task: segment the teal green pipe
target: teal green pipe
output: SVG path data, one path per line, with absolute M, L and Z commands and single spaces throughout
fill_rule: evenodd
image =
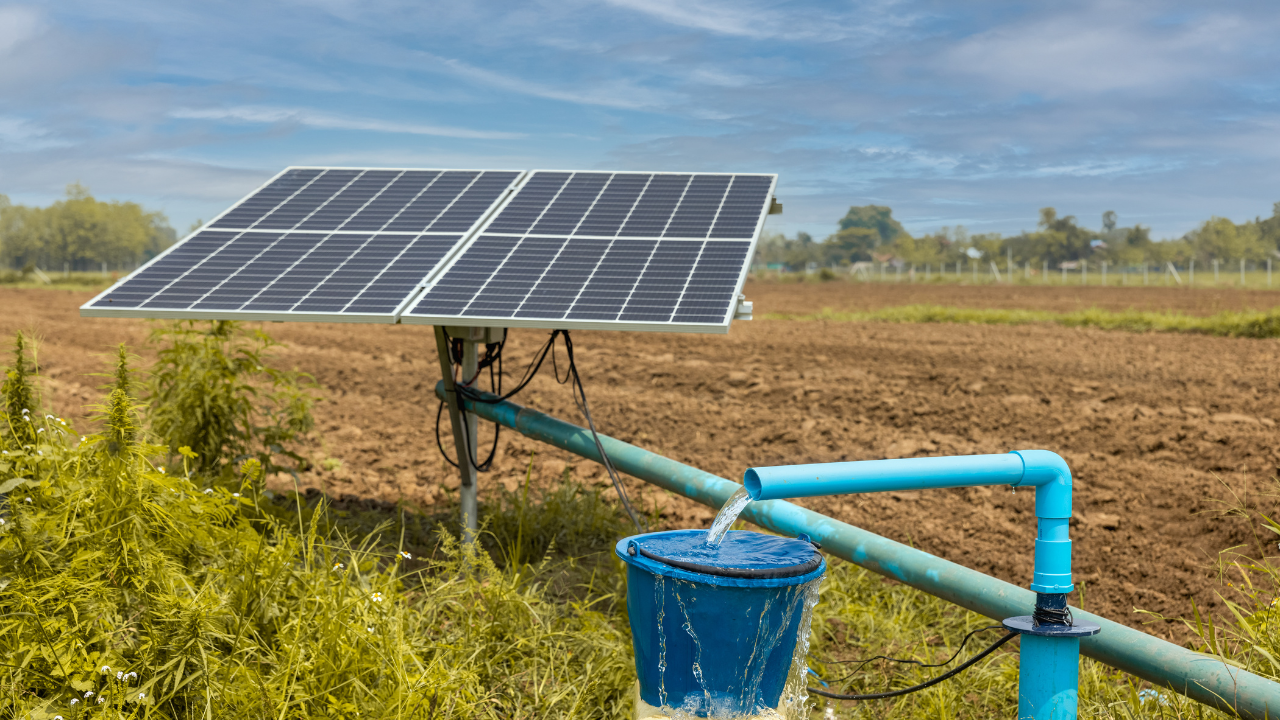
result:
M 781 500 L 748 503 L 741 516 L 759 526 L 793 537 L 803 532 L 822 544 L 826 552 L 996 620 L 1029 614 L 1035 602 L 1035 593 Z M 1280 684 L 1223 663 L 1220 659 L 1192 651 L 1093 614 L 1072 607 L 1075 619 L 1101 626 L 1101 634 L 1081 640 L 1080 652 L 1108 665 L 1211 706 L 1254 720 L 1280 717 Z M 601 434 L 600 439 L 613 464 L 624 473 L 718 509 L 741 485 Z M 507 401 L 492 403 L 465 402 L 467 411 L 533 438 L 597 462 L 601 461 L 588 430 Z M 443 383 L 437 385 L 437 395 L 443 399 Z

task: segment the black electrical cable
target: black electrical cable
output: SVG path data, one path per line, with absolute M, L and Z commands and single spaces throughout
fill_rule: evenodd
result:
M 635 526 L 638 533 L 646 533 L 646 528 L 633 508 L 626 491 L 616 470 L 604 449 L 590 412 L 585 391 L 576 364 L 571 337 L 566 329 L 563 336 L 569 363 L 568 373 L 566 379 L 572 378 L 575 403 L 586 420 L 593 437 L 594 443 L 614 486 L 623 507 Z
M 951 671 L 920 684 L 898 690 L 877 693 L 859 694 L 848 694 L 836 693 L 812 687 L 807 689 L 811 693 L 823 697 L 840 700 L 868 700 L 892 698 L 916 692 L 940 683 L 957 675 L 975 664 L 1018 635 L 1014 632 L 1008 632 L 993 644 Z
M 476 378 L 486 366 L 490 369 L 490 383 L 494 393 L 488 396 L 472 388 L 475 378 L 461 383 L 455 379 L 455 391 L 464 400 L 492 404 L 510 399 L 525 388 L 541 368 L 548 354 L 551 354 L 556 381 L 561 384 L 570 383 L 575 404 L 586 419 L 598 452 L 608 473 L 625 511 L 639 532 L 645 532 L 645 527 L 635 510 L 616 470 L 604 449 L 589 408 L 584 387 L 576 366 L 571 338 L 567 330 L 554 330 L 527 367 L 521 380 L 513 390 L 503 394 L 501 388 L 501 373 L 502 352 L 506 342 L 486 346 L 485 358 L 478 360 Z M 562 336 L 568 356 L 569 367 L 564 379 L 560 378 L 555 357 L 555 339 Z M 446 331 L 445 337 L 452 366 L 460 366 L 463 354 L 462 342 L 449 337 Z M 438 406 L 435 430 L 437 446 L 444 458 L 455 467 L 459 467 L 445 452 L 440 436 L 440 421 L 445 404 L 442 400 Z M 498 423 L 495 423 L 495 437 L 492 451 L 484 463 L 471 463 L 479 471 L 488 471 L 495 455 L 498 442 Z M 469 462 L 471 441 L 465 420 L 465 403 L 459 403 L 464 443 Z M 498 368 L 496 383 L 492 368 L 496 364 Z
M 812 655 L 810 657 L 824 665 L 841 665 L 853 663 L 858 663 L 850 673 L 836 682 L 844 681 L 856 674 L 863 666 L 878 660 L 884 660 L 895 663 L 916 665 L 922 668 L 931 668 L 944 667 L 954 661 L 963 651 L 969 641 L 977 634 L 996 629 L 1003 629 L 1003 625 L 990 625 L 970 631 L 963 639 L 952 656 L 943 662 L 932 664 L 924 663 L 918 660 L 897 658 L 881 655 L 861 660 L 832 661 L 822 659 Z

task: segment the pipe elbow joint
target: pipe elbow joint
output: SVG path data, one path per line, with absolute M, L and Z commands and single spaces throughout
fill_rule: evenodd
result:
M 1069 538 L 1069 524 L 1072 512 L 1072 479 L 1070 470 L 1065 461 L 1055 453 L 1043 450 L 1015 451 L 1024 461 L 1023 479 L 1016 486 L 1032 486 L 1036 488 L 1035 513 L 1038 519 L 1038 529 L 1035 550 L 1034 574 L 1031 589 L 1039 593 L 1064 594 L 1074 590 L 1071 573 L 1071 542 Z
M 1013 452 L 1022 458 L 1024 465 L 1024 472 L 1021 480 L 1015 487 L 1035 486 L 1036 490 L 1035 513 L 1038 518 L 1050 518 L 1069 519 L 1072 513 L 1072 477 L 1068 465 L 1058 454 L 1045 450 L 1021 450 Z

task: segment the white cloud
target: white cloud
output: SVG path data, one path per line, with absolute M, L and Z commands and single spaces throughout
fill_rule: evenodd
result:
M 62 139 L 58 138 L 49 130 L 24 118 L 9 116 L 0 116 L 0 149 L 5 149 L 11 151 L 31 151 L 55 147 L 61 147 L 72 144 Z
M 807 7 L 788 13 L 752 7 L 744 2 L 722 3 L 705 0 L 606 0 L 609 4 L 644 14 L 672 25 L 711 32 L 716 34 L 754 39 L 774 39 L 827 41 L 848 38 L 856 35 L 873 36 L 880 34 L 880 23 L 901 24 L 910 20 L 888 18 L 870 2 L 845 16 L 829 14 Z
M 180 108 L 170 112 L 169 116 L 177 119 L 216 120 L 262 124 L 291 123 L 319 129 L 367 131 L 387 133 L 422 135 L 463 139 L 508 140 L 527 137 L 524 133 L 487 131 L 453 127 L 397 122 L 366 118 L 349 117 L 300 108 L 282 108 L 263 106 L 236 106 L 223 108 Z
M 493 87 L 532 96 L 579 104 L 634 110 L 659 108 L 675 102 L 678 97 L 671 93 L 638 86 L 628 80 L 620 79 L 608 84 L 575 90 L 562 89 L 508 76 L 471 65 L 456 59 L 446 58 L 434 58 L 460 76 Z
M 1239 48 L 1268 40 L 1257 37 L 1259 26 L 1229 14 L 1208 15 L 1183 24 L 1155 23 L 1160 6 L 1145 7 L 1121 3 L 1096 2 L 1078 11 L 1038 14 L 972 35 L 948 49 L 939 57 L 939 67 L 946 72 L 980 76 L 1008 90 L 1033 93 L 1045 97 L 1126 91 L 1149 94 L 1220 76 Z
M 35 37 L 43 31 L 43 24 L 39 15 L 35 10 L 20 6 L 0 7 L 0 56 L 4 55 L 26 41 Z

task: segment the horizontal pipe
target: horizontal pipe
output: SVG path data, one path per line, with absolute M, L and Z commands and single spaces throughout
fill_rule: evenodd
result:
M 1068 593 L 1074 590 L 1071 575 L 1071 547 L 1067 524 L 1072 514 L 1072 478 L 1066 462 L 1055 453 L 1044 450 L 1019 450 L 1012 453 L 840 462 L 750 468 L 744 472 L 743 484 L 753 501 L 832 495 L 1001 485 L 1036 488 L 1035 506 L 1038 522 L 1032 591 L 1051 594 Z
M 741 515 L 759 526 L 791 537 L 803 533 L 822 544 L 824 551 L 995 620 L 1028 614 L 1035 603 L 1035 593 L 784 501 L 776 500 L 749 503 Z M 1071 608 L 1076 619 L 1101 626 L 1101 634 L 1082 639 L 1080 652 L 1108 665 L 1211 706 L 1254 720 L 1280 716 L 1280 684 L 1224 663 L 1221 659 L 1195 652 L 1077 608 Z M 718 509 L 741 485 L 601 434 L 600 441 L 614 466 L 624 473 Z M 467 411 L 533 438 L 597 462 L 601 460 L 588 430 L 510 402 L 481 403 L 465 401 Z M 437 395 L 443 398 L 443 384 L 437 384 Z
M 1024 465 L 1021 457 L 1013 453 L 1001 454 L 824 463 L 750 468 L 744 474 L 744 486 L 754 501 L 843 494 L 951 488 L 992 485 L 1018 485 L 1023 479 Z

